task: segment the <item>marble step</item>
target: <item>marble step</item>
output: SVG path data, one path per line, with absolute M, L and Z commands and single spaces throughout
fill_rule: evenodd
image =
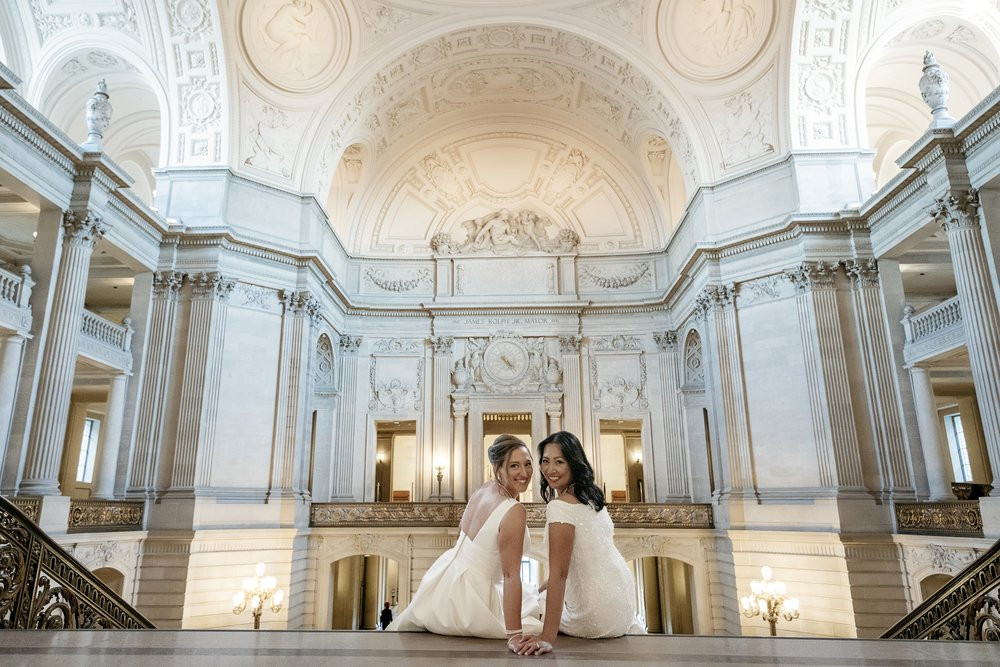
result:
M 656 665 L 793 665 L 814 666 L 853 665 L 905 666 L 917 665 L 982 666 L 999 664 L 1000 647 L 997 643 L 795 638 L 679 636 L 631 636 L 610 640 L 583 640 L 561 636 L 554 654 L 538 657 L 520 657 L 508 652 L 503 641 L 446 637 L 428 634 L 334 631 L 207 630 L 103 631 L 30 631 L 0 630 L 1 661 L 5 666 L 144 665 L 187 667 L 206 664 L 218 667 L 257 665 L 323 665 L 329 667 L 361 665 L 394 665 L 412 667 L 448 664 L 524 665 L 528 661 L 549 664 Z

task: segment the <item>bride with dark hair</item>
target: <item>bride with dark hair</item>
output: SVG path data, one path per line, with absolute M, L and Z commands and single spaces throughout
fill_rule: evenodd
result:
M 544 627 L 539 637 L 529 637 L 515 652 L 525 655 L 536 655 L 551 652 L 558 633 L 585 638 L 607 638 L 630 634 L 645 634 L 645 629 L 637 618 L 634 577 L 613 541 L 614 526 L 607 511 L 603 492 L 595 483 L 593 470 L 578 439 L 570 432 L 560 431 L 552 434 L 538 444 L 542 496 L 546 503 L 546 538 L 549 550 L 549 576 L 547 584 Z
M 531 484 L 533 469 L 530 451 L 523 441 L 512 435 L 500 435 L 488 449 L 488 456 L 494 470 L 494 477 L 471 495 L 460 522 L 461 531 L 457 544 L 437 559 L 424 576 L 411 602 L 387 629 L 393 631 L 429 631 L 437 634 L 491 638 L 508 638 L 508 647 L 517 651 L 528 632 L 538 633 L 541 624 L 535 615 L 537 604 L 536 596 L 525 594 L 520 576 L 521 561 L 525 544 L 531 544 L 526 523 L 526 510 L 516 498 Z

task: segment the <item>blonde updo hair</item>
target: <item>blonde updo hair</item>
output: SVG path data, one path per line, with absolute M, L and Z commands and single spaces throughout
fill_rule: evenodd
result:
M 500 469 L 506 462 L 512 452 L 517 449 L 523 447 L 528 449 L 530 456 L 530 449 L 521 439 L 509 434 L 503 434 L 498 436 L 487 450 L 488 458 L 493 468 L 495 477 L 498 477 L 498 473 Z

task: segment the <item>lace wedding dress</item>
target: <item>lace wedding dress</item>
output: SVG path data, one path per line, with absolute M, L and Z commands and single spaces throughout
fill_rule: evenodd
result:
M 498 539 L 500 522 L 517 501 L 507 498 L 496 507 L 472 540 L 462 531 L 455 546 L 440 556 L 423 577 L 417 592 L 409 604 L 387 629 L 391 631 L 429 631 L 437 634 L 491 638 L 506 638 L 506 631 L 502 608 L 502 578 Z M 522 625 L 524 634 L 538 634 L 541 630 L 541 623 L 538 619 L 538 597 L 522 585 Z M 530 536 L 525 528 L 525 545 L 530 544 Z
M 548 537 L 548 526 L 556 522 L 575 526 L 573 547 L 566 584 L 564 607 L 560 622 L 560 631 L 568 635 L 591 639 L 616 637 L 625 634 L 645 634 L 646 630 L 637 617 L 635 580 L 632 574 L 613 541 L 614 525 L 605 507 L 598 513 L 588 504 L 571 504 L 557 499 L 549 502 L 546 508 L 546 541 Z

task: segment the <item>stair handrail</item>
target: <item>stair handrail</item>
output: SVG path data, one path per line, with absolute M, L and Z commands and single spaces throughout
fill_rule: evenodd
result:
M 994 545 L 880 636 L 884 639 L 915 639 L 1000 641 L 1000 546 L 999 540 Z
M 66 551 L 46 533 L 28 518 L 7 498 L 0 496 L 0 629 L 153 629 L 153 624 Z

